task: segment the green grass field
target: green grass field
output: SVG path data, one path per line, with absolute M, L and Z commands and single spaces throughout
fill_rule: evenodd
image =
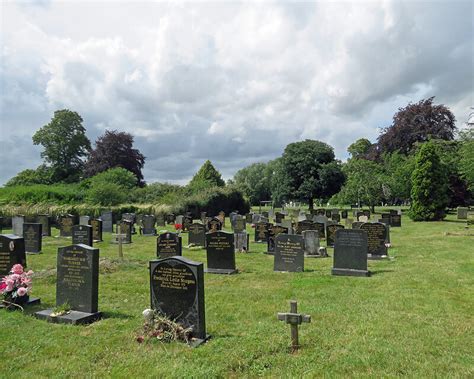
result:
M 397 376 L 422 377 L 474 377 L 474 237 L 466 235 L 465 222 L 458 221 L 451 215 L 445 222 L 413 223 L 404 215 L 402 228 L 391 228 L 392 247 L 388 252 L 393 259 L 386 261 L 369 261 L 370 278 L 344 277 L 331 276 L 332 259 L 305 259 L 305 273 L 273 273 L 273 257 L 262 253 L 266 245 L 251 243 L 251 253 L 235 255 L 240 274 L 230 276 L 205 274 L 206 330 L 213 336 L 209 342 L 196 349 L 177 343 L 164 345 L 157 341 L 141 344 L 135 342 L 142 325 L 142 311 L 149 306 L 149 290 L 148 261 L 155 258 L 156 237 L 133 236 L 133 244 L 124 246 L 125 262 L 119 263 L 117 246 L 109 244 L 110 234 L 104 234 L 105 242 L 94 245 L 100 249 L 101 263 L 99 294 L 99 308 L 105 315 L 104 319 L 88 326 L 72 326 L 52 324 L 34 319 L 32 312 L 55 305 L 56 255 L 58 247 L 70 244 L 70 239 L 50 237 L 43 238 L 43 255 L 28 255 L 28 265 L 35 273 L 33 295 L 41 298 L 42 304 L 24 312 L 0 310 L 0 378 L 23 377 L 245 377 L 265 376 L 272 377 L 390 377 Z M 289 354 L 290 336 L 289 326 L 277 320 L 277 312 L 288 311 L 291 298 L 298 301 L 299 311 L 312 315 L 312 323 L 300 326 L 300 352 Z M 206 263 L 206 251 L 183 248 L 183 256 Z M 187 237 L 184 233 L 182 245 L 187 245 Z

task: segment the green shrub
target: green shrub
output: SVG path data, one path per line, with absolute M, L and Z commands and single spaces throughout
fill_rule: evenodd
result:
M 44 165 L 40 165 L 36 170 L 31 169 L 27 169 L 20 172 L 14 177 L 9 180 L 5 185 L 9 187 L 13 186 L 43 184 L 52 184 L 52 169 Z
M 447 195 L 448 191 L 448 180 L 445 168 L 443 166 L 437 153 L 435 145 L 430 141 L 422 145 L 416 156 L 415 168 L 412 174 L 411 207 L 409 214 L 410 218 L 415 221 L 427 221 L 440 220 L 445 217 L 445 212 L 449 199 Z
M 90 187 L 97 185 L 102 185 L 105 183 L 111 183 L 115 184 L 120 187 L 126 189 L 132 189 L 136 187 L 137 183 L 137 179 L 135 175 L 131 172 L 125 169 L 120 167 L 116 167 L 100 173 L 86 180 L 86 182 L 90 183 Z
M 41 185 L 15 186 L 0 188 L 0 201 L 4 204 L 11 204 L 15 205 L 43 203 L 58 204 L 65 204 L 78 203 L 84 201 L 84 192 L 78 185 L 68 184 L 59 184 L 55 185 Z
M 104 206 L 108 206 L 117 205 L 126 201 L 127 195 L 124 188 L 112 182 L 108 183 L 106 182 L 99 182 L 92 184 L 87 193 L 87 201 L 96 204 Z
M 131 195 L 131 200 L 138 203 L 160 203 L 173 204 L 179 201 L 180 197 L 184 196 L 184 187 L 167 183 L 153 183 L 141 188 L 135 188 Z

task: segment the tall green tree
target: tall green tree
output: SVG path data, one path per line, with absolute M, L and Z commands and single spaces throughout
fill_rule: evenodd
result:
M 32 138 L 35 145 L 41 145 L 45 148 L 41 155 L 47 165 L 51 167 L 53 181 L 65 181 L 69 182 L 78 181 L 82 171 L 84 164 L 83 158 L 86 157 L 91 147 L 90 142 L 86 135 L 86 131 L 82 124 L 83 120 L 79 114 L 73 111 L 66 109 L 56 111 L 49 124 L 45 125 L 34 134 Z
M 314 199 L 328 198 L 339 191 L 345 179 L 340 164 L 335 159 L 333 148 L 325 143 L 319 141 L 307 140 L 290 144 L 286 147 L 282 156 L 280 168 L 282 171 L 278 177 L 286 176 L 285 185 L 287 192 L 287 199 L 304 201 L 308 203 L 310 209 L 313 209 Z
M 267 163 L 254 163 L 240 170 L 235 174 L 233 182 L 243 193 L 248 199 L 252 205 L 257 205 L 260 201 L 271 199 L 272 194 L 271 183 L 273 175 L 273 166 L 271 161 Z
M 366 158 L 366 157 L 370 150 L 372 146 L 372 144 L 369 140 L 365 138 L 361 138 L 356 141 L 349 146 L 347 150 L 351 155 L 351 158 L 361 159 L 362 158 Z
M 189 184 L 188 183 L 188 188 L 193 192 L 198 192 L 205 189 L 217 186 L 218 187 L 224 187 L 225 183 L 220 174 L 215 168 L 209 160 L 207 160 L 193 177 Z
M 445 211 L 449 201 L 448 194 L 448 179 L 446 171 L 441 161 L 434 143 L 430 141 L 423 144 L 419 150 L 416 156 L 415 168 L 412 174 L 411 207 L 409 215 L 414 221 L 427 221 L 440 220 L 445 217 Z
M 474 197 L 474 127 L 471 126 L 470 128 L 460 132 L 460 142 L 461 146 L 459 150 L 459 169 L 462 176 L 466 181 L 471 192 Z

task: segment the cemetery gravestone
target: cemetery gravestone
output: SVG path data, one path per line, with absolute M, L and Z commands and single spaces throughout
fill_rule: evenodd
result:
M 12 216 L 12 233 L 20 237 L 23 237 L 23 225 L 25 221 L 25 217 L 22 215 Z
M 395 214 L 391 214 L 390 217 L 390 226 L 393 227 L 401 227 L 401 215 Z
M 162 258 L 168 258 L 174 256 L 182 256 L 182 238 L 178 234 L 170 232 L 165 233 L 161 234 L 157 237 L 157 257 Z
M 26 258 L 25 249 L 24 238 L 11 234 L 2 234 L 0 237 L 0 276 L 8 275 L 14 264 L 21 264 L 25 269 L 26 265 Z
M 217 231 L 215 232 L 206 234 L 207 264 L 207 268 L 206 272 L 220 274 L 232 274 L 237 272 L 235 264 L 234 234 L 221 231 Z
M 101 213 L 102 227 L 102 231 L 108 233 L 113 233 L 113 215 L 112 211 L 104 211 Z
M 92 247 L 93 245 L 92 226 L 86 225 L 74 225 L 72 229 L 72 243 L 75 244 L 83 244 Z
M 340 215 L 338 214 L 332 214 L 331 219 L 336 222 L 339 223 L 341 219 Z
M 293 235 L 281 234 L 276 237 L 275 242 L 274 267 L 274 271 L 303 272 L 304 270 L 304 244 L 303 237 L 299 235 Z
M 225 228 L 225 213 L 224 211 L 220 211 L 217 217 L 221 222 L 223 228 L 224 226 Z
M 344 226 L 339 224 L 334 224 L 332 225 L 328 225 L 326 229 L 326 242 L 328 247 L 332 247 L 334 246 L 336 234 L 337 230 L 342 229 L 344 229 Z
M 314 222 L 314 230 L 317 230 L 319 233 L 319 238 L 321 239 L 325 239 L 325 226 L 326 224 L 319 222 Z
M 468 214 L 469 208 L 465 207 L 458 207 L 457 210 L 457 219 L 461 219 L 466 220 L 468 219 Z
M 38 223 L 24 223 L 23 227 L 25 250 L 28 253 L 40 253 L 42 249 L 42 224 Z
M 379 259 L 387 256 L 387 247 L 385 246 L 386 240 L 386 234 L 387 234 L 385 226 L 383 223 L 365 223 L 360 226 L 360 230 L 365 230 L 367 233 L 368 246 L 368 250 L 369 258 L 374 259 Z
M 332 213 L 331 210 L 325 210 L 325 215 L 328 219 L 331 218 Z
M 379 222 L 384 224 L 386 229 L 386 243 L 390 244 L 390 219 L 385 218 L 381 218 L 380 217 Z
M 245 230 L 243 231 L 238 231 L 234 232 L 234 247 L 236 252 L 248 252 L 249 250 L 249 235 Z
M 207 224 L 207 228 L 210 233 L 220 231 L 222 228 L 222 224 L 219 218 L 215 217 L 214 217 L 210 219 Z
M 158 214 L 156 217 L 156 225 L 159 226 L 165 226 L 165 216 L 162 214 Z
M 302 234 L 303 231 L 308 230 L 315 230 L 315 225 L 312 221 L 308 220 L 302 220 L 304 221 L 300 221 L 296 224 L 295 233 L 298 234 Z
M 369 219 L 368 218 L 366 215 L 362 215 L 358 217 L 358 221 L 363 223 L 367 223 Z
M 206 229 L 204 225 L 199 223 L 194 223 L 189 226 L 188 242 L 190 246 L 191 245 L 205 247 L 206 235 Z
M 239 214 L 235 212 L 231 212 L 229 215 L 229 217 L 231 225 L 232 230 L 234 230 L 234 227 L 236 216 Z
M 285 216 L 284 214 L 280 212 L 276 212 L 275 215 L 275 223 L 276 223 L 280 224 L 284 218 Z
M 45 319 L 51 322 L 78 324 L 90 323 L 101 318 L 101 314 L 98 310 L 99 258 L 99 250 L 86 245 L 80 244 L 58 248 L 57 267 L 56 305 L 60 306 L 66 303 L 71 307 L 71 312 L 64 315 L 55 317 L 51 316 L 53 309 L 47 309 L 36 313 L 36 318 Z
M 142 231 L 142 235 L 147 236 L 155 236 L 156 234 L 155 223 L 156 221 L 155 216 L 151 215 L 144 215 L 142 221 L 143 226 Z
M 360 227 L 363 223 L 364 222 L 353 222 L 351 228 L 354 229 L 359 229 Z
M 252 223 L 253 213 L 246 213 L 245 216 L 246 223 L 252 224 L 250 223 Z
M 182 222 L 183 228 L 183 232 L 185 232 L 189 231 L 189 227 L 193 222 L 193 220 L 191 216 L 184 216 Z
M 347 219 L 348 217 L 348 212 L 347 210 L 343 210 L 341 213 L 341 217 L 344 219 Z
M 204 272 L 202 263 L 192 261 L 182 257 L 173 257 L 151 261 L 149 262 L 150 277 L 150 286 L 151 308 L 168 318 L 174 320 L 185 328 L 192 328 L 192 340 L 194 347 L 210 338 L 206 333 L 205 318 L 204 283 Z
M 102 220 L 100 219 L 92 219 L 91 221 L 92 233 L 92 237 L 94 242 L 101 242 L 102 240 Z
M 74 225 L 74 216 L 72 215 L 64 215 L 60 217 L 59 225 L 60 227 L 60 236 L 63 237 L 72 237 L 72 229 Z
M 42 235 L 45 236 L 51 236 L 51 228 L 49 215 L 45 214 L 41 214 L 43 215 L 38 215 L 36 218 L 36 222 L 42 224 Z
M 176 219 L 176 218 L 175 214 L 170 214 L 166 215 L 166 220 L 167 224 L 174 224 Z
M 284 220 L 286 219 L 282 220 L 281 225 L 282 227 L 287 229 L 289 231 L 286 233 L 290 234 L 293 234 L 293 224 L 291 220 Z
M 267 231 L 270 226 L 271 225 L 267 222 L 259 222 L 255 224 L 255 242 L 267 242 Z
M 306 230 L 302 232 L 302 236 L 304 241 L 305 253 L 304 252 L 305 257 L 313 258 L 314 257 L 321 257 L 319 256 L 318 252 L 320 246 L 319 237 L 319 231 L 313 230 Z
M 368 248 L 367 233 L 365 230 L 357 229 L 340 229 L 336 231 L 336 237 L 334 251 L 334 260 L 332 272 L 332 275 L 351 276 L 370 276 L 370 273 L 367 268 L 367 260 Z
M 79 225 L 90 225 L 90 221 L 91 217 L 89 216 L 80 216 L 79 221 Z
M 237 214 L 234 220 L 233 228 L 234 232 L 242 232 L 246 230 L 246 222 L 245 217 Z
M 270 254 L 270 255 L 274 254 L 275 248 L 275 240 L 278 235 L 284 233 L 284 234 L 288 234 L 288 229 L 283 227 L 279 225 L 271 225 L 271 223 L 267 231 L 267 250 L 266 254 Z

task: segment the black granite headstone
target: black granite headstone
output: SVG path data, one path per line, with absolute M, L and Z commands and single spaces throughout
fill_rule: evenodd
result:
M 0 237 L 0 276 L 8 275 L 12 267 L 16 264 L 20 264 L 24 267 L 26 267 L 26 259 L 24 238 L 11 234 L 2 234 Z
M 333 247 L 335 242 L 336 231 L 339 229 L 344 229 L 344 226 L 339 224 L 331 224 L 333 225 L 328 225 L 326 228 L 326 242 L 328 247 Z
M 40 253 L 42 249 L 42 224 L 38 223 L 25 223 L 23 226 L 23 233 L 25 248 L 26 253 Z
M 206 333 L 205 316 L 204 285 L 204 280 L 203 263 L 195 262 L 182 257 L 174 257 L 150 261 L 149 265 L 150 275 L 150 285 L 151 307 L 160 313 L 182 325 L 186 328 L 192 327 L 192 337 L 198 339 L 197 344 L 209 338 Z
M 59 217 L 59 221 L 60 235 L 62 237 L 71 237 L 72 235 L 72 228 L 74 225 L 74 217 L 75 216 L 67 214 L 69 215 L 63 215 Z
M 270 254 L 270 255 L 274 254 L 275 248 L 275 241 L 276 237 L 280 234 L 288 234 L 288 228 L 278 225 L 274 225 L 270 224 L 269 228 L 267 230 L 267 250 L 266 254 Z
M 279 234 L 275 240 L 274 267 L 274 271 L 304 272 L 304 241 L 302 235 L 297 235 Z
M 207 226 L 208 232 L 214 232 L 218 231 L 222 229 L 222 223 L 219 218 L 215 217 L 213 217 L 207 222 Z
M 176 219 L 176 215 L 171 213 L 172 214 L 167 214 L 166 216 L 166 220 L 167 224 L 174 224 L 174 223 Z
M 235 262 L 234 237 L 233 233 L 229 233 L 222 231 L 218 231 L 214 232 L 210 232 L 206 234 L 207 264 L 207 268 L 206 272 L 221 274 L 232 274 L 237 272 Z
M 368 249 L 367 232 L 360 229 L 340 229 L 336 231 L 336 237 L 334 251 L 334 260 L 332 272 L 333 275 L 352 276 L 370 276 L 370 273 L 367 268 L 367 257 Z
M 296 225 L 295 232 L 297 234 L 302 234 L 303 231 L 308 230 L 317 230 L 315 224 L 310 220 L 301 220 L 303 221 L 299 221 Z
M 383 223 L 365 223 L 360 226 L 360 230 L 364 230 L 367 232 L 368 240 L 368 250 L 369 258 L 375 259 L 379 259 L 384 256 L 387 257 L 387 247 L 385 246 L 387 234 L 387 229 Z
M 175 233 L 169 232 L 165 233 L 161 234 L 157 237 L 157 257 L 162 258 L 166 258 L 174 256 L 182 256 L 182 241 L 181 236 Z
M 348 217 L 348 212 L 347 210 L 343 210 L 341 213 L 341 217 L 344 219 L 347 219 Z
M 74 225 L 72 229 L 72 242 L 74 245 L 77 244 L 83 244 L 92 247 L 93 243 L 92 226 L 86 225 Z
M 41 214 L 36 216 L 36 222 L 42 224 L 42 235 L 45 236 L 51 236 L 51 229 L 50 216 L 46 214 Z
M 390 217 L 390 226 L 393 227 L 401 227 L 401 215 L 395 214 L 391 214 Z
M 271 225 L 270 223 L 266 222 L 257 222 L 255 225 L 255 239 L 254 237 L 255 242 L 267 242 L 267 236 L 268 236 L 267 232 Z
M 206 227 L 202 224 L 198 223 L 194 223 L 189 226 L 188 241 L 189 246 L 190 245 L 199 246 L 205 247 L 206 237 Z

